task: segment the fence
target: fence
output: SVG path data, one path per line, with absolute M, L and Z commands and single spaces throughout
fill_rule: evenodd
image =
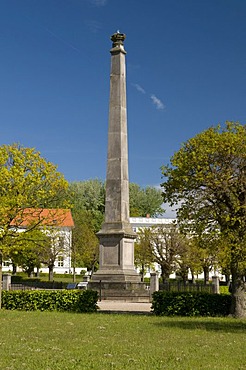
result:
M 207 284 L 207 285 L 199 283 L 192 284 L 190 283 L 185 283 L 181 281 L 176 281 L 178 282 L 172 282 L 160 283 L 159 286 L 159 290 L 161 290 L 171 292 L 200 292 L 213 293 L 213 291 L 212 284 Z
M 24 281 L 26 282 L 16 283 L 11 283 L 9 287 L 10 290 L 29 290 L 48 289 L 62 289 L 66 287 L 68 285 L 61 282 L 48 282 L 32 281 L 34 282 L 28 281 Z

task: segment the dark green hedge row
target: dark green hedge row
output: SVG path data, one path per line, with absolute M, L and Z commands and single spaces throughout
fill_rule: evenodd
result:
M 54 311 L 87 312 L 96 312 L 97 310 L 98 293 L 94 291 L 88 290 L 83 291 L 75 290 L 67 291 L 69 290 L 55 290 L 51 291 L 47 290 L 37 290 L 33 291 L 2 291 L 2 307 L 8 310 L 17 310 L 32 311 L 36 310 L 45 311 Z
M 211 294 L 207 293 L 173 292 L 158 291 L 153 293 L 153 297 L 152 306 L 153 311 L 156 315 L 169 316 L 179 315 L 180 316 L 225 316 L 229 315 L 229 313 L 231 302 L 231 295 L 225 294 Z

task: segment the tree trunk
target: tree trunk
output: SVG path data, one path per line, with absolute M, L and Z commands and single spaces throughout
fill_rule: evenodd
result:
M 144 273 L 145 269 L 144 268 L 144 264 L 142 264 L 140 272 L 141 278 L 141 282 L 145 281 L 144 280 Z
M 76 275 L 75 264 L 73 267 L 73 282 L 76 282 Z
M 207 285 L 209 282 L 209 268 L 206 266 L 203 267 L 204 277 L 204 285 Z
M 12 275 L 16 275 L 17 269 L 17 265 L 14 263 L 12 263 Z
M 233 268 L 232 271 L 232 302 L 230 310 L 230 314 L 236 318 L 246 318 L 246 297 L 244 276 L 240 274 L 238 274 Z
M 48 266 L 49 270 L 49 281 L 53 281 L 54 279 L 54 264 Z
M 161 266 L 161 277 L 163 285 L 165 282 L 166 284 L 168 277 L 169 279 L 169 274 L 166 273 L 165 268 L 165 267 L 161 265 L 160 268 Z
M 188 268 L 183 268 L 181 271 L 181 277 L 184 284 L 188 281 Z
M 230 281 L 230 275 L 226 274 L 225 275 L 226 284 L 229 285 Z
M 33 277 L 33 269 L 34 271 L 33 267 L 28 267 L 28 269 L 26 271 L 29 278 Z
M 191 270 L 192 280 L 192 284 L 195 284 L 195 276 L 193 270 Z
M 40 275 L 40 267 L 37 267 L 37 276 L 39 279 Z

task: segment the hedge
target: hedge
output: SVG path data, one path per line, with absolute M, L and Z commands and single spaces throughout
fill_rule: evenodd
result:
M 172 292 L 158 291 L 153 293 L 152 307 L 154 314 L 164 316 L 176 316 L 174 315 L 183 316 L 225 316 L 229 315 L 230 308 L 231 302 L 231 295 L 225 294 L 213 294 L 196 292 L 192 293 L 188 292 Z
M 2 307 L 8 310 L 16 310 L 33 311 L 37 310 L 44 311 L 59 311 L 82 312 L 96 312 L 98 308 L 97 304 L 98 298 L 98 294 L 96 291 L 88 290 L 83 291 L 75 290 L 55 290 L 51 291 L 47 290 L 23 291 L 2 291 Z

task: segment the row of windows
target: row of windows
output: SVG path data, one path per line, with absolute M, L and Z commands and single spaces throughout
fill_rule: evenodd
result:
M 57 261 L 58 268 L 59 267 L 63 267 L 64 265 L 64 257 L 62 256 L 58 256 Z M 3 265 L 4 267 L 8 267 L 12 264 L 11 261 L 3 261 Z

